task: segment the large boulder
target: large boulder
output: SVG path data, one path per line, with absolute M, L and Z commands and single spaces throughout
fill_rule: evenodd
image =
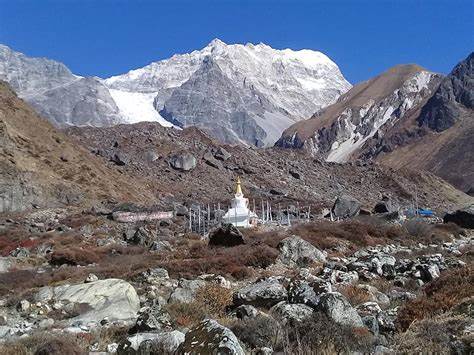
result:
M 223 224 L 222 226 L 215 229 L 210 232 L 209 237 L 209 245 L 218 246 L 225 246 L 230 247 L 238 245 L 245 244 L 244 236 L 242 234 L 234 225 L 230 224 Z
M 231 156 L 231 154 L 226 150 L 222 147 L 218 147 L 214 152 L 214 157 L 219 160 L 224 161 L 228 160 Z
M 137 318 L 137 314 L 140 308 L 140 304 L 138 296 L 133 286 L 124 280 L 116 279 L 106 279 L 93 282 L 75 285 L 65 285 L 54 287 L 47 286 L 40 289 L 35 296 L 35 301 L 44 303 L 47 302 L 65 304 L 73 304 L 80 305 L 83 312 L 69 320 L 71 324 L 77 322 L 84 323 L 95 322 L 99 323 L 106 318 L 109 322 L 120 321 L 128 323 L 134 323 Z
M 175 169 L 185 171 L 189 171 L 195 168 L 197 164 L 197 160 L 196 160 L 195 156 L 190 153 L 186 152 L 182 153 L 179 153 L 174 155 L 170 157 L 169 162 L 171 167 Z
M 381 201 L 378 202 L 374 207 L 373 212 L 376 213 L 388 213 L 397 212 L 399 209 L 399 204 L 388 196 L 383 196 Z
M 155 333 L 140 333 L 130 336 L 118 345 L 117 352 L 118 355 L 136 355 L 155 354 L 170 355 L 175 353 L 180 344 L 184 342 L 185 336 L 182 332 L 175 330 L 174 331 Z
M 325 314 L 335 322 L 335 323 L 351 327 L 363 327 L 364 324 L 361 318 L 355 309 L 354 309 L 343 295 L 337 292 L 330 292 L 321 296 L 320 301 L 318 305 L 317 310 Z
M 140 309 L 136 323 L 134 327 L 130 331 L 130 333 L 134 333 L 156 331 L 162 330 L 167 328 L 171 326 L 171 318 L 169 314 L 165 311 L 159 303 L 155 301 L 149 306 L 144 307 Z
M 278 248 L 280 252 L 279 261 L 288 266 L 305 267 L 315 262 L 324 262 L 326 259 L 324 254 L 310 243 L 297 236 L 292 236 L 282 240 L 278 245 Z
M 342 195 L 337 198 L 331 210 L 332 214 L 335 218 L 350 218 L 356 216 L 359 212 L 361 207 L 361 203 L 357 200 L 351 196 L 347 195 Z
M 328 292 L 332 292 L 332 287 L 330 282 L 320 279 L 313 280 L 295 280 L 291 281 L 288 287 L 288 302 L 296 304 L 304 304 L 310 307 L 315 308 L 319 303 L 321 295 Z
M 456 224 L 463 228 L 474 229 L 474 204 L 465 207 L 457 210 L 453 212 L 447 213 L 442 220 L 446 223 L 451 222 Z
M 124 233 L 124 238 L 128 243 L 141 246 L 150 247 L 153 243 L 155 241 L 156 237 L 155 233 L 148 228 L 144 226 L 139 226 L 133 233 L 133 230 L 129 230 Z
M 178 354 L 201 354 L 216 355 L 220 354 L 233 355 L 245 355 L 245 353 L 237 338 L 231 330 L 219 324 L 217 321 L 209 319 L 205 319 L 196 326 L 190 329 L 186 334 L 184 342 L 179 347 L 177 351 Z
M 219 169 L 223 167 L 221 161 L 217 160 L 214 156 L 211 151 L 208 151 L 204 154 L 203 159 L 208 165 L 213 167 L 217 169 Z
M 277 280 L 273 278 L 268 278 L 246 286 L 234 294 L 233 301 L 235 305 L 249 304 L 258 307 L 264 307 L 269 308 L 278 303 L 287 299 L 287 291 L 283 285 Z

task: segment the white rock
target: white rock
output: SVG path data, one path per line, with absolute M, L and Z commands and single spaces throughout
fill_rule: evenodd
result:
M 70 320 L 71 323 L 79 321 L 83 324 L 90 322 L 101 322 L 104 318 L 108 318 L 111 322 L 116 321 L 134 322 L 137 317 L 137 313 L 140 307 L 139 298 L 134 288 L 128 282 L 118 279 L 106 279 L 88 283 L 75 285 L 66 285 L 55 287 L 44 287 L 39 290 L 35 297 L 39 301 L 44 302 L 79 303 L 86 304 L 90 309 Z

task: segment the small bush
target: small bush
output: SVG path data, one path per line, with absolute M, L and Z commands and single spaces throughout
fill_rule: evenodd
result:
M 78 247 L 72 247 L 72 248 L 54 251 L 50 258 L 50 263 L 53 265 L 87 265 L 91 264 L 96 263 L 100 260 L 100 256 L 93 250 L 89 250 Z
M 397 353 L 410 354 L 416 353 L 439 354 L 460 353 L 452 348 L 452 341 L 453 336 L 461 340 L 460 346 L 464 346 L 465 352 L 467 355 L 470 344 L 468 340 L 463 344 L 463 332 L 465 328 L 471 324 L 471 320 L 466 317 L 445 315 L 437 317 L 425 319 L 414 323 L 405 333 L 397 334 L 395 338 L 395 348 Z
M 176 324 L 181 327 L 188 327 L 199 322 L 204 319 L 207 315 L 206 311 L 200 303 L 196 302 L 189 303 L 172 303 L 167 305 L 166 308 L 167 311 Z
M 52 334 L 43 332 L 39 332 L 25 338 L 19 338 L 0 345 L 0 354 L 23 354 L 28 355 L 32 354 L 37 355 L 62 355 L 66 354 L 75 355 L 84 355 L 88 353 L 86 350 L 88 344 L 73 335 L 64 333 L 62 334 Z
M 196 302 L 202 304 L 205 308 L 207 313 L 211 316 L 216 317 L 221 317 L 225 315 L 227 307 L 232 304 L 232 292 L 231 290 L 218 285 L 212 284 L 208 284 L 200 288 L 199 288 L 196 294 Z
M 368 302 L 372 300 L 370 293 L 366 290 L 355 285 L 345 285 L 338 288 L 338 291 L 345 296 L 352 306 L 356 306 L 363 303 Z
M 470 266 L 445 272 L 438 278 L 425 286 L 423 295 L 415 299 L 408 302 L 401 307 L 397 317 L 397 323 L 400 329 L 404 332 L 414 322 L 429 317 L 449 311 L 454 306 L 460 302 L 465 298 L 472 296 L 473 292 L 474 278 L 474 274 L 472 268 L 472 264 Z
M 358 352 L 369 353 L 371 352 L 374 339 L 371 333 L 365 328 L 352 328 L 334 323 L 332 320 L 325 315 L 320 313 L 316 313 L 310 318 L 293 326 L 293 327 L 286 329 L 287 334 L 284 346 L 284 354 L 296 354 L 300 355 L 313 354 L 328 354 Z

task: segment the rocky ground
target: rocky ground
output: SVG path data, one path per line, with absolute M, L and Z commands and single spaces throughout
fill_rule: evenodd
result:
M 241 146 L 230 146 L 218 144 L 196 128 L 191 128 L 180 131 L 153 123 L 140 123 L 132 125 L 121 125 L 109 128 L 75 127 L 68 129 L 66 133 L 91 152 L 103 160 L 105 166 L 133 179 L 140 180 L 146 179 L 146 187 L 152 190 L 157 204 L 165 205 L 173 201 L 190 204 L 195 203 L 228 204 L 235 188 L 235 181 L 238 176 L 242 178 L 244 194 L 251 199 L 264 199 L 275 203 L 312 205 L 313 210 L 319 210 L 323 207 L 330 207 L 336 197 L 342 194 L 350 194 L 367 206 L 372 206 L 384 195 L 390 195 L 404 207 L 411 205 L 416 197 L 420 204 L 443 212 L 474 200 L 430 173 L 403 170 L 395 171 L 377 164 L 356 162 L 347 164 L 328 163 L 311 157 L 303 152 L 276 148 L 258 149 Z
M 186 232 L 187 216 L 179 215 L 170 220 L 121 224 L 111 218 L 114 206 L 90 209 L 48 209 L 4 215 L 0 219 L 0 349 L 3 354 L 79 354 L 88 353 L 133 354 L 230 354 L 405 353 L 422 352 L 468 354 L 472 349 L 474 338 L 472 317 L 473 283 L 473 232 L 451 224 L 432 224 L 419 220 L 388 223 L 378 215 L 356 217 L 333 223 L 315 215 L 311 221 L 295 223 L 291 226 L 265 226 L 239 231 L 233 228 L 212 231 L 210 236 L 202 237 Z M 240 242 L 227 247 L 230 235 Z

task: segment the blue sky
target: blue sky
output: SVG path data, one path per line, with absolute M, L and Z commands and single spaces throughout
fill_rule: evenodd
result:
M 283 0 L 240 1 L 234 0 L 205 1 L 193 0 L 146 1 L 138 0 L 0 0 L 0 42 L 28 55 L 49 57 L 63 62 L 76 74 L 106 77 L 124 72 L 172 55 L 202 48 L 215 37 L 229 43 L 265 42 L 275 48 L 312 49 L 323 51 L 337 63 L 348 80 L 353 83 L 365 80 L 399 63 L 417 63 L 431 70 L 446 73 L 458 62 L 474 50 L 474 0 L 393 0 L 354 1 L 330 0 L 325 1 Z

